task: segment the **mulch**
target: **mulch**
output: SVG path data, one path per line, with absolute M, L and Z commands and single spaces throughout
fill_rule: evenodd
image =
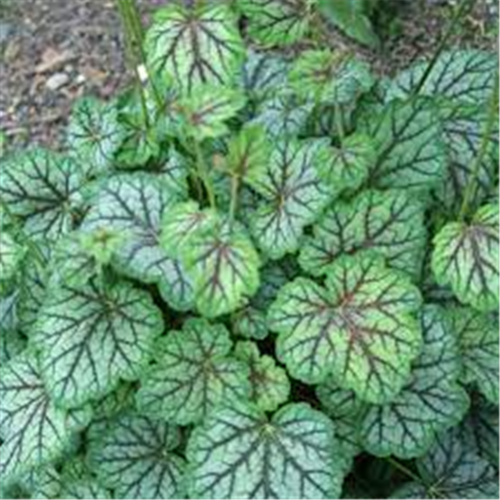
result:
M 127 85 L 131 77 L 124 60 L 123 39 L 114 0 L 0 0 L 0 129 L 13 147 L 34 143 L 55 146 L 63 141 L 62 132 L 68 118 L 73 101 L 84 94 L 93 94 L 107 99 Z M 379 54 L 374 54 L 353 44 L 340 34 L 332 30 L 333 45 L 351 45 L 363 58 L 369 58 L 377 72 L 391 74 L 431 51 L 436 44 L 449 16 L 449 6 L 443 4 L 454 0 L 395 0 L 400 12 L 394 25 L 394 35 Z M 486 4 L 489 0 L 478 1 L 475 14 L 467 19 L 454 43 L 466 45 L 496 47 L 496 40 L 491 33 L 491 20 L 487 21 Z M 139 3 L 147 21 L 151 12 L 166 0 L 140 0 Z

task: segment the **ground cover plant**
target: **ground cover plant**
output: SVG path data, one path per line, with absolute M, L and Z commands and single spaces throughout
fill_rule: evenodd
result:
M 234 5 L 211 3 L 189 8 L 174 3 L 160 9 L 144 38 L 126 2 L 121 2 L 125 23 L 132 34 L 129 55 L 141 60 L 136 86 L 109 103 L 86 97 L 76 105 L 68 127 L 64 152 L 34 148 L 2 158 L 0 178 L 1 239 L 0 244 L 0 439 L 1 494 L 8 498 L 498 498 L 498 141 L 498 75 L 495 55 L 481 50 L 447 49 L 389 79 L 375 78 L 368 65 L 349 53 L 312 46 L 290 56 L 274 49 L 288 43 L 282 36 L 306 37 L 297 9 L 313 2 L 241 1 Z

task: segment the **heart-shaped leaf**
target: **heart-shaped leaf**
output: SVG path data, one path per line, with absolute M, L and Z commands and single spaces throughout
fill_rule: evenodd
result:
M 102 182 L 91 202 L 92 206 L 83 223 L 81 230 L 85 233 L 102 232 L 103 236 L 117 235 L 121 243 L 117 249 L 115 267 L 121 273 L 144 282 L 157 284 L 164 299 L 173 307 L 180 310 L 188 309 L 192 303 L 192 287 L 179 261 L 169 257 L 160 245 L 161 222 L 164 215 L 177 199 L 177 195 L 166 190 L 160 179 L 148 174 L 118 175 Z
M 316 173 L 315 165 L 318 160 L 320 147 L 324 143 L 313 140 L 309 142 L 286 141 L 277 144 L 269 160 L 265 174 L 253 186 L 265 200 L 251 217 L 251 227 L 252 233 L 262 251 L 269 257 L 273 259 L 281 258 L 286 254 L 297 250 L 302 236 L 304 227 L 314 222 L 331 199 L 331 195 L 326 188 L 322 186 Z
M 260 44 L 264 46 L 282 46 L 292 44 L 302 39 L 306 34 L 309 29 L 312 5 L 314 3 L 306 0 L 238 0 L 238 6 L 247 19 L 247 28 L 248 34 Z
M 98 440 L 94 441 L 89 451 L 88 461 L 90 466 L 104 485 L 115 491 L 115 497 L 126 499 L 146 498 L 151 499 L 184 498 L 182 481 L 186 462 L 174 452 L 180 442 L 180 434 L 178 428 L 146 417 L 128 413 L 116 418 Z
M 87 175 L 97 175 L 104 172 L 114 165 L 115 156 L 126 137 L 125 129 L 118 119 L 118 109 L 114 103 L 103 103 L 92 97 L 86 97 L 76 102 L 73 110 L 67 132 L 67 142 L 76 157 L 86 169 Z
M 270 144 L 262 127 L 255 125 L 251 125 L 246 127 L 228 143 L 228 153 L 224 161 L 224 167 L 227 172 L 234 177 L 250 185 L 258 185 L 266 175 L 266 169 L 271 149 Z
M 257 345 L 252 342 L 239 342 L 235 348 L 235 356 L 242 361 L 248 366 L 250 371 L 249 378 L 251 386 L 251 392 L 250 399 L 261 409 L 265 411 L 274 411 L 283 403 L 288 400 L 291 388 L 290 383 L 285 370 L 277 365 L 272 357 L 266 355 L 261 356 Z
M 249 371 L 243 362 L 238 361 L 230 356 L 232 345 L 228 331 L 222 324 L 212 325 L 203 319 L 190 319 L 185 322 L 182 331 L 171 331 L 159 346 L 158 363 L 145 372 L 138 395 L 138 404 L 143 411 L 150 415 L 183 425 L 200 422 L 205 416 L 217 406 L 230 400 L 244 399 L 249 393 L 250 389 L 248 381 Z
M 179 119 L 181 128 L 180 132 L 194 138 L 198 141 L 209 138 L 212 139 L 220 137 L 228 133 L 229 129 L 226 122 L 235 116 L 245 106 L 245 95 L 238 90 L 213 86 L 202 86 L 193 91 L 191 95 L 180 101 L 179 105 L 180 109 Z
M 386 456 L 393 455 L 405 459 L 421 456 L 427 452 L 434 442 L 437 434 L 459 423 L 469 407 L 469 399 L 464 389 L 457 383 L 462 369 L 460 351 L 455 333 L 446 323 L 444 311 L 434 306 L 426 306 L 421 318 L 424 341 L 422 352 L 413 365 L 410 381 L 393 401 L 387 405 L 379 406 L 370 406 L 364 414 L 360 428 L 362 443 L 369 452 L 377 456 Z
M 376 147 L 371 138 L 363 134 L 354 134 L 345 138 L 339 147 L 325 147 L 323 155 L 322 161 L 318 163 L 318 173 L 320 177 L 334 192 L 339 194 L 343 192 L 354 192 L 364 183 L 367 178 L 371 168 L 375 163 L 377 159 Z
M 378 147 L 378 160 L 373 166 L 371 172 L 371 178 L 376 187 L 391 188 L 400 188 L 420 190 L 434 187 L 440 183 L 445 176 L 447 161 L 446 149 L 443 140 L 440 120 L 435 104 L 430 98 L 420 97 L 405 101 L 392 101 L 381 114 L 372 114 L 367 119 L 363 127 L 363 131 L 374 139 Z
M 104 289 L 93 283 L 80 287 L 61 285 L 50 290 L 39 313 L 38 321 L 33 338 L 35 344 L 41 352 L 41 367 L 48 392 L 59 405 L 67 407 L 77 407 L 86 402 L 103 396 L 115 388 L 121 379 L 136 380 L 151 357 L 154 340 L 164 330 L 161 313 L 148 294 L 122 282 Z
M 30 351 L 25 351 L 0 368 L 0 398 L 2 402 L 0 409 L 0 433 L 3 442 L 0 448 L 0 470 L 2 478 L 2 483 L 6 484 L 18 478 L 32 468 L 39 467 L 59 457 L 69 444 L 73 434 L 67 423 L 69 413 L 59 408 L 55 407 L 49 396 L 41 379 L 36 355 Z
M 495 73 L 497 69 L 497 59 L 491 52 L 473 49 L 457 49 L 443 52 L 433 66 L 420 90 L 420 94 L 435 97 L 446 97 L 453 101 L 476 105 L 487 100 L 493 90 Z M 413 67 L 399 74 L 388 89 L 387 100 L 406 98 L 416 89 L 428 67 L 429 62 L 420 62 Z
M 243 68 L 242 75 L 243 86 L 253 102 L 259 102 L 279 92 L 286 85 L 289 67 L 289 63 L 282 55 L 268 51 L 260 52 L 249 50 L 245 64 Z
M 390 498 L 454 499 L 497 498 L 499 494 L 498 489 L 498 475 L 494 467 L 471 450 L 461 438 L 459 430 L 453 429 L 438 437 L 432 448 L 426 456 L 416 462 L 420 481 L 410 483 L 396 491 Z
M 200 209 L 198 203 L 193 201 L 178 203 L 169 208 L 164 215 L 161 234 L 161 243 L 162 247 L 168 255 L 174 258 L 181 258 L 189 247 L 190 243 L 195 235 L 201 234 L 205 234 L 213 229 L 219 221 L 217 213 L 213 210 L 209 209 Z
M 328 50 L 305 51 L 298 57 L 289 74 L 290 84 L 296 94 L 305 100 L 312 100 L 316 103 L 339 105 L 344 105 L 356 102 L 359 97 L 370 90 L 374 83 L 369 67 L 366 63 Z
M 81 200 L 80 190 L 84 181 L 81 168 L 71 160 L 55 153 L 40 149 L 35 149 L 13 157 L 2 165 L 2 174 L 0 178 L 0 198 L 9 208 L 10 213 L 23 221 L 25 230 L 29 236 L 35 239 L 46 239 L 55 240 L 62 234 L 69 232 L 73 227 L 76 213 Z
M 192 280 L 196 305 L 199 312 L 207 317 L 216 317 L 236 310 L 247 297 L 251 297 L 257 290 L 259 286 L 259 273 L 260 261 L 259 256 L 244 229 L 236 224 L 232 227 L 226 224 L 220 225 L 207 233 L 194 236 L 183 258 L 187 274 Z
M 262 126 L 265 130 L 269 137 L 278 141 L 284 138 L 296 138 L 306 125 L 314 106 L 311 102 L 302 102 L 293 95 L 287 90 L 262 102 L 258 108 L 255 117 L 248 123 Z
M 320 276 L 328 270 L 328 266 L 344 254 L 354 254 L 369 250 L 374 252 L 385 258 L 388 265 L 396 269 L 407 272 L 411 275 L 417 277 L 422 267 L 426 238 L 426 232 L 424 222 L 424 205 L 402 190 L 372 191 L 363 192 L 348 202 L 338 201 L 313 227 L 313 236 L 306 239 L 302 247 L 299 259 L 300 266 L 307 272 L 315 276 Z
M 498 406 L 499 402 L 499 333 L 498 326 L 491 316 L 476 311 L 470 308 L 461 307 L 448 310 L 448 314 L 454 333 L 458 339 L 462 355 L 464 370 L 463 378 L 465 383 L 475 383 L 478 390 L 492 403 Z
M 251 499 L 255 498 L 272 499 L 285 499 L 290 498 L 315 499 L 338 498 L 343 474 L 339 466 L 342 458 L 334 436 L 334 426 L 326 416 L 305 404 L 291 404 L 282 408 L 270 419 L 260 410 L 253 406 L 236 406 L 215 412 L 206 419 L 201 427 L 195 429 L 188 444 L 187 454 L 191 467 L 189 482 L 189 492 L 192 498 L 212 499 L 227 498 Z
M 157 12 L 152 25 L 147 34 L 146 45 L 147 58 L 151 69 L 183 91 L 189 91 L 203 83 L 229 84 L 236 79 L 236 74 L 243 62 L 245 50 L 238 28 L 236 18 L 229 6 L 223 5 L 208 5 L 197 8 L 190 8 L 175 4 L 166 6 Z
M 336 261 L 328 270 L 325 288 L 310 280 L 301 277 L 283 287 L 270 310 L 269 317 L 271 329 L 279 333 L 277 344 L 277 354 L 280 360 L 285 363 L 292 376 L 309 384 L 320 383 L 331 373 L 341 387 L 354 390 L 358 397 L 366 401 L 381 404 L 394 398 L 408 380 L 411 363 L 419 353 L 421 346 L 421 335 L 418 323 L 413 315 L 420 305 L 420 293 L 403 274 L 386 268 L 381 260 L 370 255 L 353 257 L 346 256 Z
M 489 204 L 479 209 L 470 223 L 462 222 L 452 222 L 445 225 L 434 238 L 434 248 L 432 256 L 432 269 L 435 277 L 439 284 L 444 286 L 449 285 L 459 300 L 482 311 L 493 311 L 498 308 L 499 298 L 499 237 L 498 233 L 499 215 L 499 209 L 497 204 Z

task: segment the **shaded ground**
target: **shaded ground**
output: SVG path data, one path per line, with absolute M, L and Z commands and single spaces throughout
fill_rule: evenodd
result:
M 0 128 L 11 143 L 20 145 L 29 142 L 54 145 L 60 141 L 61 131 L 67 120 L 72 102 L 82 94 L 92 93 L 105 98 L 112 95 L 126 84 L 130 77 L 125 67 L 120 23 L 112 0 L 0 0 Z M 450 15 L 450 0 L 393 0 L 398 7 L 397 20 L 384 28 L 393 35 L 380 54 L 373 54 L 356 47 L 361 55 L 372 60 L 378 71 L 390 74 L 433 49 Z M 462 45 L 497 46 L 492 26 L 495 21 L 488 20 L 487 4 L 492 4 L 491 0 L 477 0 L 476 12 L 466 20 L 454 42 Z M 139 0 L 145 16 L 167 0 Z M 333 40 L 340 45 L 349 44 L 348 40 L 332 31 Z

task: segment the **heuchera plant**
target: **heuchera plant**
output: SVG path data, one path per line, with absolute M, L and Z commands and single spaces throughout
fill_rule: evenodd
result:
M 67 130 L 65 150 L 57 152 L 36 148 L 3 158 L 0 176 L 1 224 L 0 478 L 3 498 L 376 498 L 498 498 L 498 328 L 495 316 L 499 302 L 497 166 L 498 158 L 496 99 L 498 81 L 495 55 L 477 50 L 443 51 L 431 66 L 422 61 L 390 80 L 374 78 L 368 66 L 348 53 L 311 48 L 289 58 L 267 47 L 303 35 L 305 18 L 293 16 L 298 1 L 238 1 L 249 37 L 267 48 L 243 43 L 235 9 L 221 4 L 190 9 L 171 4 L 158 12 L 144 43 L 149 79 L 108 104 L 86 97 L 76 105 Z

